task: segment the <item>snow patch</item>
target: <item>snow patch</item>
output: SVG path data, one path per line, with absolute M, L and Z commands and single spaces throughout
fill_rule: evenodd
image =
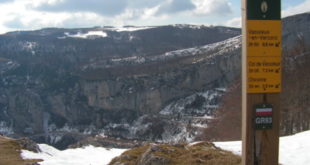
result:
M 171 26 L 176 27 L 181 29 L 186 28 L 196 29 L 200 29 L 206 27 L 205 25 L 196 25 L 182 24 L 175 24 Z
M 105 165 L 109 163 L 113 158 L 122 154 L 127 149 L 114 149 L 116 148 L 109 149 L 101 147 L 88 146 L 86 147 L 73 149 L 69 149 L 61 151 L 56 149 L 55 148 L 45 144 L 39 144 L 39 149 L 40 147 L 41 152 L 37 153 L 25 150 L 22 150 L 21 155 L 23 159 L 42 159 L 43 161 L 38 163 L 41 165 L 96 165 Z
M 38 44 L 39 43 L 27 41 L 26 42 L 22 42 L 21 44 L 23 49 L 25 50 L 29 50 L 30 51 L 34 49 Z
M 161 142 L 168 143 L 174 143 L 189 142 L 193 142 L 193 141 L 195 137 L 195 132 L 193 132 L 189 130 L 185 127 L 178 127 L 180 128 L 170 127 L 168 126 L 164 128 L 165 130 L 163 134 L 162 135 L 162 140 L 158 140 L 158 142 L 163 143 Z M 178 131 L 178 133 L 174 132 L 174 131 Z M 174 129 L 175 130 L 173 131 L 170 129 Z M 171 134 L 172 133 L 174 134 Z
M 195 94 L 189 96 L 171 103 L 162 109 L 159 113 L 162 115 L 167 115 L 178 114 L 178 113 L 182 114 L 186 114 L 188 110 L 189 109 L 193 109 L 194 113 L 197 114 L 201 114 L 200 116 L 206 115 L 210 117 L 212 115 L 211 111 L 217 108 L 218 108 L 217 102 L 215 101 L 216 99 L 221 97 L 225 91 L 223 90 L 217 90 L 220 89 L 225 89 L 223 88 L 218 88 L 214 90 L 208 90 L 204 92 L 195 93 Z M 203 97 L 204 99 L 203 103 L 199 106 L 201 107 L 190 108 L 190 105 L 197 101 L 197 97 Z
M 0 124 L 0 134 L 6 135 L 10 135 L 14 133 L 13 130 L 13 128 L 9 126 L 8 126 L 6 122 L 1 121 Z
M 207 128 L 209 126 L 207 124 L 197 123 L 190 125 L 193 127 L 203 128 Z
M 237 155 L 241 155 L 242 154 L 241 151 L 242 153 L 241 148 L 241 141 L 232 141 L 230 142 L 214 142 L 215 146 L 216 146 L 222 149 L 230 151 Z
M 36 42 L 26 41 L 23 41 L 19 42 L 19 44 L 23 50 L 30 52 L 33 56 L 34 55 L 36 54 L 35 49 L 37 46 L 38 48 L 38 43 Z
M 100 31 L 89 31 L 86 33 L 79 32 L 76 34 L 71 34 L 67 32 L 64 33 L 65 36 L 59 37 L 57 38 L 60 39 L 65 39 L 66 37 L 77 38 L 85 39 L 89 39 L 104 38 L 108 36 L 106 32 Z

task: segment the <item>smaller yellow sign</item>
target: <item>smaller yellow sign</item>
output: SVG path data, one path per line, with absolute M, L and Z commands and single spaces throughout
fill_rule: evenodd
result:
M 281 90 L 281 57 L 270 57 L 266 58 L 256 57 L 248 57 L 248 67 L 247 65 L 248 71 L 248 93 L 271 93 L 280 92 Z

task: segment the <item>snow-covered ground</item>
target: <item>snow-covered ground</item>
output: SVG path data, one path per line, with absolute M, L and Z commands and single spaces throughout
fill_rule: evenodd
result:
M 62 151 L 56 149 L 52 147 L 45 144 L 39 144 L 39 146 L 42 151 L 41 153 L 34 153 L 29 151 L 23 150 L 21 154 L 24 159 L 41 159 L 45 161 L 39 163 L 42 165 L 104 165 L 109 163 L 114 157 L 118 156 L 123 153 L 127 149 L 105 149 L 107 148 L 89 146 L 82 148 L 73 149 L 69 149 Z M 280 140 L 280 151 L 279 160 L 281 164 L 286 165 L 304 165 L 309 164 L 310 160 L 310 130 L 305 132 L 299 133 L 291 136 L 281 137 Z M 222 149 L 231 151 L 236 154 L 241 155 L 241 141 L 236 141 L 234 142 L 215 142 L 215 146 L 222 148 Z
M 304 165 L 309 164 L 310 160 L 310 131 L 306 131 L 306 132 L 299 133 L 291 136 L 281 137 L 280 140 L 279 158 L 279 162 L 284 165 Z M 241 155 L 241 143 L 240 141 L 237 141 L 233 142 L 215 142 L 215 146 L 222 148 L 222 149 L 232 151 L 233 153 Z
M 118 156 L 123 153 L 127 149 L 105 149 L 107 148 L 89 146 L 81 148 L 73 149 L 69 149 L 61 151 L 56 149 L 55 148 L 45 144 L 39 144 L 39 146 L 42 152 L 38 153 L 35 153 L 30 151 L 22 150 L 21 154 L 23 159 L 40 159 L 44 160 L 38 164 L 43 165 L 105 165 L 109 163 L 114 157 Z

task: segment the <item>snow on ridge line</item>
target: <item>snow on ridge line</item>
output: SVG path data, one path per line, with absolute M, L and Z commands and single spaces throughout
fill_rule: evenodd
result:
M 61 37 L 58 37 L 58 39 L 65 39 L 66 37 L 77 38 L 88 39 L 90 37 L 100 38 L 104 38 L 108 36 L 107 33 L 106 33 L 102 31 L 88 31 L 87 33 L 83 33 L 79 32 L 76 34 L 71 34 L 67 32 L 64 33 L 65 36 Z
M 218 55 L 221 55 L 226 52 L 237 49 L 241 47 L 241 35 L 230 38 L 226 39 L 226 40 L 213 43 L 202 46 L 184 49 L 177 50 L 164 53 L 164 54 L 156 56 L 150 58 L 150 61 L 154 61 L 172 58 L 176 57 L 180 57 L 193 56 L 199 55 L 203 53 L 208 53 L 208 57 L 204 58 L 207 59 L 214 57 Z
M 63 37 L 56 37 L 59 39 L 64 39 L 68 37 L 72 38 L 76 38 L 87 39 L 90 37 L 99 38 L 103 38 L 108 37 L 108 34 L 106 32 L 102 31 L 95 30 L 93 31 L 89 31 L 85 33 L 79 32 L 76 34 L 70 34 L 69 32 L 65 32 Z M 148 26 L 142 27 L 122 27 L 116 28 L 118 27 L 109 28 L 105 28 L 102 30 L 107 30 L 119 32 L 130 32 L 144 30 L 154 28 L 156 27 Z
M 111 28 L 111 30 L 114 30 L 118 32 L 130 32 L 144 30 L 155 28 L 156 27 L 148 26 L 144 26 L 140 27 L 123 27 L 115 28 Z
M 310 131 L 306 131 L 304 132 L 298 133 L 294 135 L 282 137 L 280 138 L 279 151 L 279 162 L 284 165 L 302 165 L 309 164 L 310 160 L 310 141 L 309 143 L 310 135 Z M 237 155 L 241 155 L 241 141 L 234 141 L 230 142 L 213 142 L 216 146 L 225 150 L 231 151 Z
M 201 25 L 187 24 L 174 24 L 172 25 L 173 27 L 182 28 L 180 29 L 185 28 L 200 29 L 204 27 L 209 27 L 205 25 Z
M 61 151 L 51 146 L 44 144 L 39 144 L 39 147 L 42 152 L 38 153 L 30 152 L 32 151 L 22 150 L 21 155 L 23 159 L 42 159 L 43 161 L 38 163 L 41 165 L 90 165 L 88 164 L 95 165 L 103 165 L 107 164 L 115 157 L 120 155 L 128 149 L 119 149 L 111 148 L 113 149 L 108 149 L 101 147 L 88 146 L 81 148 L 72 149 L 68 149 Z
M 139 64 L 147 62 L 151 62 L 161 60 L 169 59 L 177 57 L 193 56 L 198 55 L 204 52 L 207 52 L 218 49 L 220 50 L 215 53 L 211 53 L 210 56 L 211 57 L 224 53 L 232 49 L 237 49 L 241 47 L 241 35 L 240 35 L 225 40 L 214 43 L 209 44 L 202 46 L 177 50 L 164 53 L 159 55 L 148 57 L 135 56 L 131 57 L 126 57 L 122 58 L 112 59 L 112 62 L 116 62 L 120 63 L 125 62 L 129 62 L 137 64 Z

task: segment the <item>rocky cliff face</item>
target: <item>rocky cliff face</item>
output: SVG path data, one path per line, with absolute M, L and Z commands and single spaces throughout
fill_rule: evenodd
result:
M 180 126 L 181 120 L 171 121 L 171 116 L 166 114 L 161 117 L 159 112 L 174 101 L 191 96 L 198 92 L 204 92 L 217 88 L 226 87 L 240 70 L 238 53 L 240 48 L 240 29 L 220 27 L 213 27 L 181 25 L 153 27 L 127 27 L 119 29 L 109 27 L 81 29 L 45 29 L 36 31 L 20 32 L 13 32 L 0 36 L 0 68 L 1 76 L 0 89 L 1 93 L 0 104 L 0 119 L 2 133 L 12 136 L 27 136 L 39 142 L 47 142 L 62 147 L 93 134 L 104 134 L 114 137 L 148 140 L 163 140 L 175 134 L 184 133 L 184 126 Z M 192 99 L 186 107 L 207 106 L 208 95 L 204 95 L 203 100 Z
M 119 110 L 123 109 L 136 110 L 142 114 L 156 114 L 168 103 L 179 98 L 182 98 L 198 91 L 223 87 L 230 83 L 240 72 L 240 57 L 238 53 L 240 49 L 240 37 L 235 37 L 218 43 L 200 47 L 181 50 L 172 52 L 168 52 L 163 55 L 154 56 L 145 58 L 146 61 L 157 58 L 155 62 L 137 62 L 140 64 L 135 64 L 124 67 L 116 68 L 119 72 L 125 73 L 125 75 L 114 75 L 108 78 L 104 77 L 100 79 L 102 74 L 98 73 L 94 80 L 82 80 L 81 87 L 88 101 L 88 105 L 109 110 Z M 126 74 L 127 70 L 132 73 Z M 133 59 L 131 63 L 136 63 Z M 120 61 L 125 59 L 119 59 Z

